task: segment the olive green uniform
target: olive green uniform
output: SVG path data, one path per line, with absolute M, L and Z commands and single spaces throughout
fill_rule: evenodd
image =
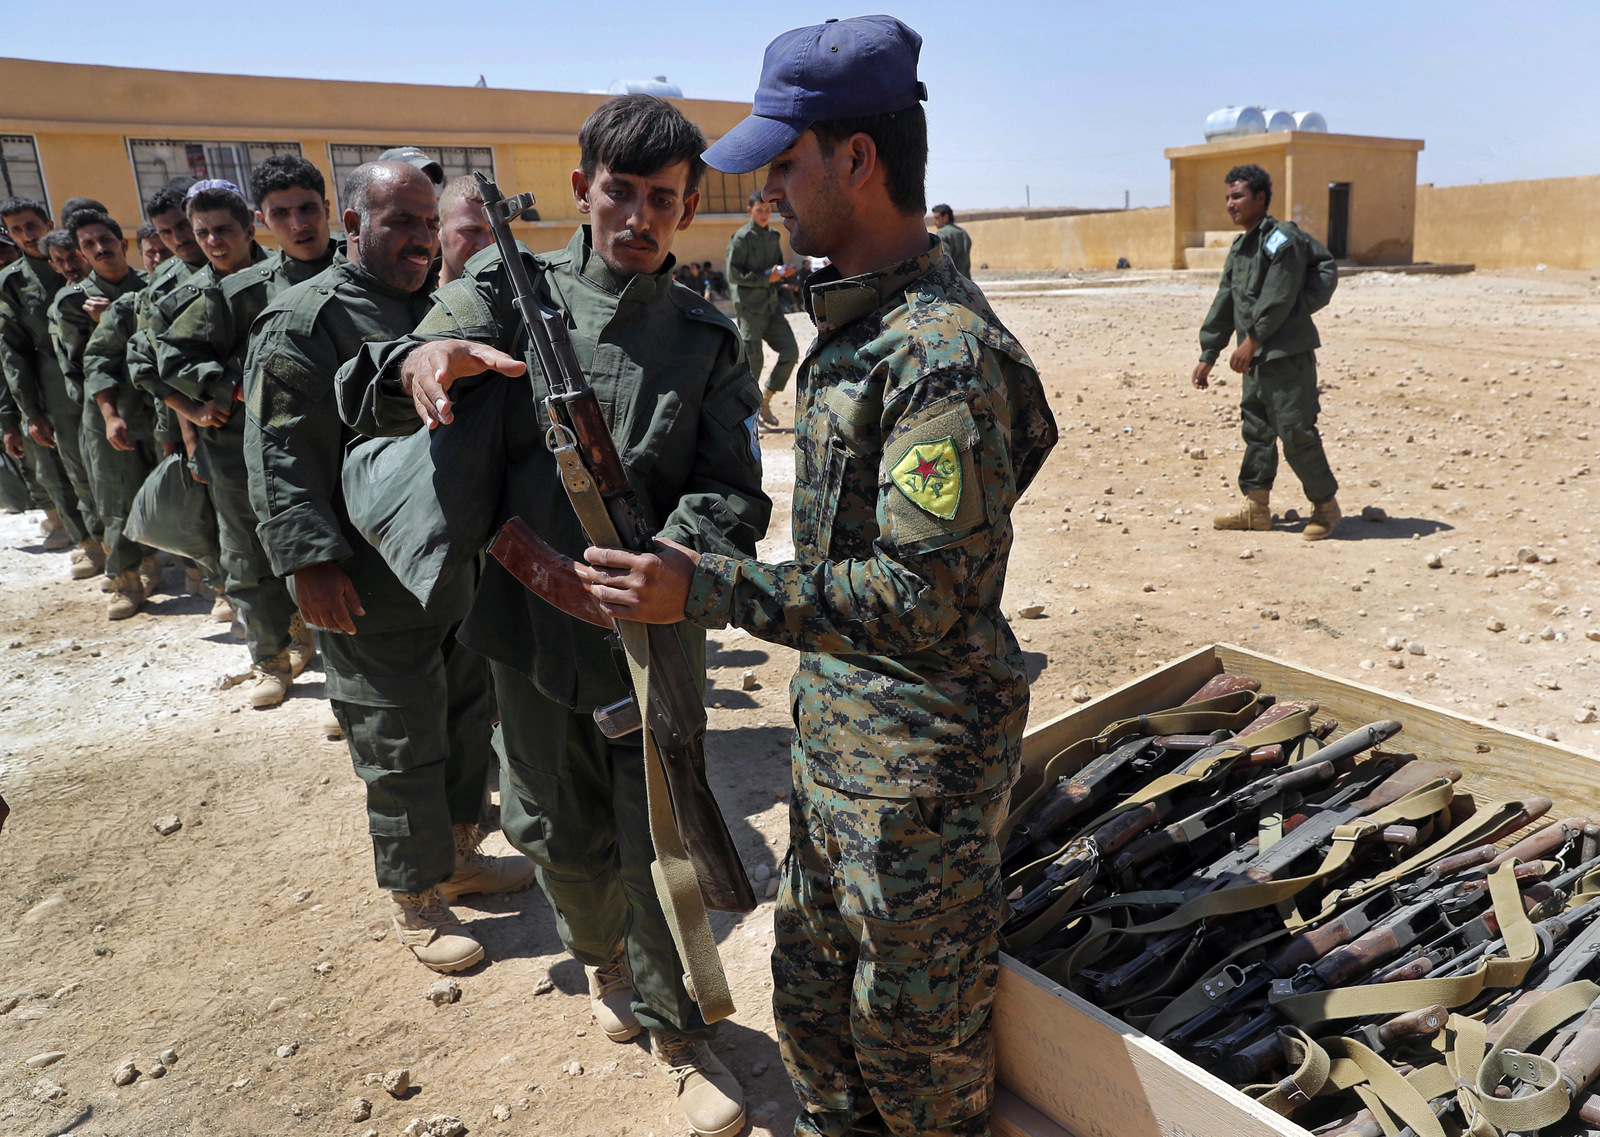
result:
M 1259 347 L 1242 383 L 1241 416 L 1245 450 L 1239 476 L 1240 491 L 1270 490 L 1275 480 L 1280 440 L 1284 457 L 1301 482 L 1309 500 L 1315 504 L 1334 498 L 1339 487 L 1328 463 L 1316 422 L 1321 409 L 1317 390 L 1315 349 L 1321 345 L 1305 294 L 1308 247 L 1296 226 L 1267 217 L 1235 239 L 1224 265 L 1219 290 L 1200 330 L 1201 361 L 1213 364 L 1235 335 L 1241 343 L 1249 335 Z
M 102 315 L 100 323 L 108 323 L 108 338 L 115 339 L 122 323 L 134 321 L 133 304 L 149 280 L 144 273 L 131 267 L 121 282 L 113 283 L 92 272 L 82 283 L 61 288 L 50 308 L 58 362 L 68 387 L 81 405 L 80 451 L 94 488 L 96 510 L 104 529 L 102 539 L 107 551 L 105 573 L 111 577 L 138 567 L 140 561 L 156 552 L 125 537 L 123 530 L 135 494 L 157 461 L 156 449 L 148 428 L 148 403 L 143 394 L 124 385 L 118 408 L 127 416 L 132 451 L 116 450 L 106 436 L 104 418 L 94 394 L 113 385 L 100 369 L 90 384 L 87 367 L 87 347 L 99 327 L 84 309 L 89 297 L 103 297 L 114 302 Z M 125 365 L 125 359 L 97 355 L 97 364 Z
M 629 693 L 604 631 L 568 616 L 534 595 L 491 559 L 459 635 L 462 643 L 490 658 L 501 715 L 502 825 L 510 841 L 532 859 L 567 949 L 588 965 L 604 965 L 624 939 L 635 988 L 634 1015 L 646 1028 L 697 1039 L 712 1034 L 683 986 L 683 970 L 652 882 L 642 754 L 637 736 L 608 741 L 594 725 L 590 712 Z M 658 274 L 619 278 L 592 250 L 585 225 L 565 250 L 527 261 L 543 298 L 566 315 L 577 358 L 594 387 L 648 524 L 663 536 L 704 551 L 748 556 L 765 529 L 772 505 L 762 491 L 754 412 L 760 401 L 732 324 L 704 299 L 671 279 L 672 258 Z M 525 344 L 498 251 L 491 247 L 468 261 L 466 275 L 437 291 L 434 307 L 413 335 L 394 344 L 371 345 L 341 370 L 339 395 L 344 419 L 366 434 L 403 433 L 415 425 L 411 400 L 399 389 L 398 368 L 416 342 L 457 337 L 487 343 L 520 358 Z M 547 379 L 536 372 L 529 389 L 518 379 L 504 411 L 507 464 L 497 523 L 518 515 L 557 550 L 579 559 L 588 543 L 544 444 Z M 704 633 L 686 624 L 679 629 L 697 669 L 704 666 Z
M 971 252 L 972 242 L 969 234 L 959 226 L 952 222 L 938 228 L 935 233 L 953 267 L 964 276 L 971 278 Z
M 44 259 L 26 255 L 0 272 L 0 364 L 22 419 L 23 429 L 30 420 L 44 417 L 55 433 L 55 447 L 41 447 L 27 435 L 27 456 L 37 482 L 49 495 L 68 535 L 78 544 L 91 536 L 98 538 L 103 529 L 92 507 L 92 490 L 78 444 L 80 408 L 69 396 L 50 335 L 48 316 L 50 304 L 66 282 Z
M 226 594 L 243 619 L 253 660 L 258 663 L 274 658 L 289 647 L 295 605 L 284 582 L 274 575 L 256 532 L 257 518 L 251 502 L 244 450 L 246 415 L 242 405 L 245 360 L 252 323 L 276 295 L 330 267 L 339 253 L 331 243 L 327 255 L 315 262 L 304 262 L 277 252 L 270 256 L 253 244 L 253 264 L 223 277 L 210 265 L 197 271 L 158 303 L 158 317 L 167 327 L 155 338 L 159 382 L 199 402 L 214 400 L 233 411 L 222 427 L 196 427 L 199 439 L 195 465 L 209 488 L 217 516 Z
M 25 448 L 32 444 L 27 438 L 24 425 L 9 385 L 0 374 L 0 434 L 13 430 L 20 432 L 24 438 L 25 451 L 23 459 L 12 472 L 22 480 L 28 500 L 28 508 L 47 510 L 54 507 L 50 497 L 36 478 Z M 6 455 L 4 459 L 9 469 L 15 460 Z
M 778 354 L 772 373 L 762 384 L 766 391 L 777 392 L 785 389 L 799 356 L 798 346 L 778 298 L 777 288 L 769 279 L 769 270 L 785 263 L 779 234 L 773 226 L 759 226 L 752 220 L 737 230 L 730 239 L 726 254 L 727 279 L 732 287 L 737 322 L 752 375 L 759 379 L 764 365 L 762 346 L 763 341 L 773 347 Z
M 342 258 L 320 275 L 282 293 L 266 307 L 253 328 L 245 367 L 246 411 L 245 456 L 259 537 L 275 574 L 292 582 L 295 571 L 334 561 L 350 578 L 366 614 L 354 616 L 355 634 L 320 628 L 315 631 L 326 674 L 326 691 L 346 735 L 356 773 L 365 783 L 378 886 L 387 890 L 417 894 L 447 879 L 456 870 L 452 826 L 479 822 L 491 759 L 494 704 L 486 661 L 454 641 L 453 625 L 466 615 L 472 597 L 472 573 L 458 573 L 422 606 L 350 524 L 339 479 L 346 447 L 359 436 L 341 422 L 334 395 L 335 373 L 367 343 L 409 334 L 429 308 L 431 287 L 406 294 Z
M 1013 532 L 1010 513 L 1055 443 L 1057 430 L 1033 363 L 931 236 L 929 253 L 880 271 L 842 280 L 831 266 L 811 278 L 808 301 L 819 335 L 801 365 L 798 392 L 792 562 L 772 565 L 725 555 L 702 555 L 687 600 L 688 619 L 707 628 L 731 626 L 802 652 L 789 697 L 796 717 L 789 853 L 780 880 L 773 959 L 774 1009 L 782 1056 L 804 1109 L 795 1132 L 836 1137 L 880 1123 L 896 1134 L 987 1134 L 995 1066 L 989 1012 L 997 981 L 1002 899 L 997 832 L 1017 774 L 1029 698 L 1023 656 L 1000 608 Z

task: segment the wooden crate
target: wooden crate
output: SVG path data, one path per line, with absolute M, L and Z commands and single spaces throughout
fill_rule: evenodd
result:
M 1266 1109 L 1131 1026 L 1089 1004 L 1017 960 L 1004 955 L 994 1012 L 999 1084 L 993 1131 L 1000 1137 L 1305 1137 L 1306 1130 Z M 1224 671 L 1259 678 L 1264 694 L 1313 700 L 1345 730 L 1381 719 L 1398 718 L 1406 729 L 1388 745 L 1458 767 L 1478 803 L 1539 793 L 1556 801 L 1550 818 L 1591 814 L 1600 798 L 1600 759 L 1574 749 L 1221 643 L 1196 651 L 1030 731 L 1024 742 L 1024 767 L 1035 768 L 1075 740 L 1094 735 L 1113 722 L 1180 702 L 1214 674 Z

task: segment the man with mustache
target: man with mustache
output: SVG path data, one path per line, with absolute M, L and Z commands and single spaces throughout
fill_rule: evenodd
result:
M 571 176 L 577 208 L 587 218 L 564 251 L 524 259 L 545 303 L 565 313 L 577 359 L 593 385 L 648 524 L 695 548 L 747 556 L 766 527 L 771 504 L 762 491 L 754 413 L 760 401 L 734 326 L 701 297 L 673 281 L 672 240 L 692 222 L 699 199 L 703 134 L 670 103 L 647 95 L 626 95 L 604 102 L 580 129 L 580 166 Z M 460 635 L 462 643 L 490 658 L 501 716 L 502 825 L 510 841 L 533 860 L 565 946 L 586 965 L 593 1014 L 609 1038 L 622 1043 L 648 1028 L 653 1054 L 674 1082 L 682 1112 L 695 1133 L 731 1136 L 744 1125 L 742 1091 L 706 1043 L 715 1035 L 685 988 L 681 961 L 653 885 L 641 737 L 605 738 L 591 714 L 630 692 L 603 630 L 570 617 L 529 592 L 497 562 L 490 560 Z M 449 431 L 455 398 L 467 402 L 497 387 L 492 382 L 456 389 L 455 381 L 490 370 L 517 377 L 506 384 L 504 427 L 508 453 L 497 523 L 518 515 L 557 550 L 574 557 L 588 544 L 545 444 L 547 376 L 525 377 L 524 335 L 511 304 L 512 291 L 497 248 L 488 248 L 468 262 L 465 276 L 439 289 L 432 310 L 411 337 L 367 348 L 340 372 L 340 398 L 345 420 L 365 433 L 407 432 L 417 420 Z M 704 667 L 704 635 L 686 625 L 679 629 L 691 658 Z
M 366 343 L 408 335 L 431 307 L 431 267 L 438 244 L 439 211 L 428 175 L 404 161 L 379 161 L 353 170 L 342 192 L 349 258 L 279 295 L 256 321 L 246 362 L 246 457 L 259 537 L 276 574 L 290 580 L 300 611 L 318 633 L 331 700 L 359 776 L 364 780 L 378 883 L 391 894 L 397 938 L 424 966 L 446 973 L 479 963 L 485 951 L 453 915 L 448 902 L 464 894 L 514 892 L 532 884 L 534 867 L 523 858 L 494 859 L 479 852 L 494 708 L 486 662 L 454 640 L 454 629 L 472 603 L 472 575 L 460 572 L 421 606 L 348 520 L 340 478 L 346 446 L 359 435 L 341 422 L 333 392 L 335 372 Z

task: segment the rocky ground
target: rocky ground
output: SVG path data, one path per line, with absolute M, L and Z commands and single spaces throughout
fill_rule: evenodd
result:
M 130 622 L 107 624 L 99 592 L 65 579 L 66 557 L 39 550 L 35 517 L 0 517 L 0 788 L 15 811 L 0 838 L 0 1133 L 106 1135 L 402 1134 L 415 1118 L 456 1117 L 474 1134 L 681 1134 L 670 1088 L 640 1045 L 614 1046 L 589 1022 L 581 969 L 561 952 L 547 907 L 537 891 L 463 907 L 490 960 L 459 978 L 459 1000 L 427 998 L 435 979 L 396 945 L 372 878 L 361 794 L 343 745 L 320 737 L 321 674 L 308 671 L 283 708 L 254 713 L 212 682 L 240 666 L 244 651 L 195 599 L 165 594 Z M 1018 510 L 1008 610 L 1042 607 L 1040 617 L 1015 621 L 1033 674 L 1035 723 L 1198 645 L 1225 640 L 1599 752 L 1600 540 L 1594 533 L 1600 287 L 1588 273 L 1526 272 L 1444 277 L 1359 276 L 1345 280 L 1322 319 L 1325 432 L 1347 519 L 1330 542 L 1303 543 L 1289 511 L 1307 509 L 1285 469 L 1272 533 L 1216 534 L 1209 516 L 1237 498 L 1237 380 L 1202 394 L 1186 382 L 1215 277 L 1169 273 L 1081 274 L 989 282 L 997 309 L 1039 363 L 1062 430 L 1062 444 Z M 754 876 L 763 880 L 783 856 L 790 657 L 740 634 L 717 634 L 712 653 L 710 776 Z M 740 1012 L 720 1036 L 719 1052 L 744 1083 L 758 1133 L 787 1132 L 795 1110 L 777 1055 L 768 1005 L 771 902 L 747 918 L 716 923 Z M 780 503 L 767 555 L 787 552 L 787 435 L 765 437 L 770 488 Z M 383 1076 L 403 1067 L 411 1085 L 396 1099 Z M 371 1119 L 352 1121 L 355 1098 L 371 1101 Z M 183 827 L 164 837 L 153 822 L 174 815 Z

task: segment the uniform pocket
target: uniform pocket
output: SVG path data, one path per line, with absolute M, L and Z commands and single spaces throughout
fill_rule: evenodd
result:
M 823 467 L 812 479 L 816 491 L 804 522 L 797 534 L 805 550 L 821 559 L 828 559 L 830 555 L 834 521 L 837 513 L 845 469 L 850 454 L 840 439 L 829 437 L 822 457 Z

